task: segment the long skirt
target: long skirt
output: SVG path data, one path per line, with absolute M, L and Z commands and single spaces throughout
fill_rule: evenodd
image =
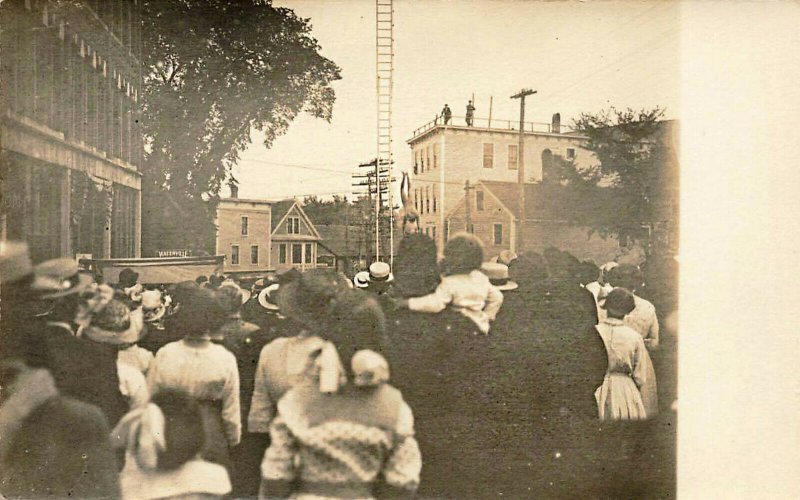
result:
M 603 420 L 646 420 L 647 415 L 640 392 L 632 378 L 628 375 L 620 373 L 607 373 L 601 386 L 596 390 L 595 395 L 598 404 L 599 418 Z
M 224 431 L 224 424 L 221 416 L 222 406 L 221 401 L 215 400 L 198 400 L 200 412 L 205 438 L 205 444 L 202 453 L 203 458 L 210 462 L 216 463 L 230 469 L 230 451 L 228 445 L 228 441 Z

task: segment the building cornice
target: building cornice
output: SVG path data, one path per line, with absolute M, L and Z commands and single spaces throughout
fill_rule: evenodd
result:
M 53 143 L 67 147 L 77 152 L 90 156 L 95 159 L 121 169 L 131 174 L 142 177 L 142 173 L 138 171 L 136 166 L 118 158 L 108 157 L 105 153 L 83 143 L 82 142 L 66 138 L 64 134 L 56 131 L 31 119 L 18 114 L 7 109 L 2 121 L 2 126 L 10 126 L 32 133 Z

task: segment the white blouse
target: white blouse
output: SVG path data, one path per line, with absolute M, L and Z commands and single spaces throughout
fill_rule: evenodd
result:
M 206 400 L 218 400 L 222 402 L 222 410 L 221 414 L 229 444 L 233 446 L 239 443 L 241 436 L 241 424 L 239 390 L 239 374 L 235 356 L 222 346 L 208 342 L 195 346 L 190 345 L 184 339 L 166 345 L 158 351 L 149 369 L 147 378 L 151 394 L 155 394 L 161 389 L 180 389 L 197 399 Z

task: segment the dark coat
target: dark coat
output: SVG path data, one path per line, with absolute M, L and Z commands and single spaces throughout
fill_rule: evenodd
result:
M 415 414 L 415 431 L 423 458 L 422 479 L 418 493 L 421 497 L 444 498 L 471 498 L 487 483 L 489 466 L 486 455 L 488 436 L 493 424 L 487 410 L 486 391 L 488 382 L 479 368 L 488 358 L 488 341 L 486 336 L 472 334 L 476 329 L 473 322 L 456 311 L 448 310 L 435 314 L 396 310 L 387 314 L 387 330 L 390 341 L 390 357 L 391 383 L 400 390 Z
M 70 398 L 54 396 L 30 413 L 14 436 L 11 448 L 0 469 L 0 491 L 8 498 L 115 498 L 119 497 L 117 462 L 111 449 L 109 437 L 110 429 L 102 412 L 96 407 Z
M 97 406 L 104 414 L 109 423 L 116 424 L 129 409 L 129 404 L 120 391 L 117 364 L 118 351 L 115 346 L 107 345 L 76 337 L 64 327 L 51 325 L 44 325 L 31 336 L 29 359 L 31 365 L 47 368 L 52 375 L 61 394 Z
M 607 366 L 607 355 L 601 338 L 594 329 L 596 311 L 591 294 L 577 286 L 559 290 L 519 291 L 518 295 L 508 294 L 492 331 L 492 358 L 487 369 L 495 373 L 491 411 L 498 429 L 493 444 L 498 457 L 503 457 L 493 476 L 495 491 L 511 498 L 568 498 L 575 493 L 574 486 L 592 477 L 594 464 L 587 461 L 596 451 L 596 434 L 599 423 L 594 391 L 602 382 Z

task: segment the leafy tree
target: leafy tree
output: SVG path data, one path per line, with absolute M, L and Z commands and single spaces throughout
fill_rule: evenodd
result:
M 299 18 L 289 9 L 272 6 L 269 0 L 143 0 L 142 8 L 144 51 L 143 124 L 146 148 L 143 166 L 143 241 L 145 254 L 152 254 L 157 247 L 213 248 L 213 220 L 220 191 L 225 182 L 237 182 L 230 173 L 241 153 L 251 142 L 250 130 L 254 128 L 265 133 L 264 147 L 270 147 L 274 139 L 285 132 L 293 119 L 302 111 L 329 121 L 335 96 L 330 84 L 340 78 L 340 70 L 333 62 L 320 55 L 318 42 L 310 35 L 310 20 Z
M 594 114 L 583 113 L 572 123 L 572 128 L 587 136 L 589 140 L 582 147 L 594 153 L 599 161 L 598 166 L 578 168 L 572 163 L 562 163 L 558 174 L 563 183 L 572 186 L 572 194 L 576 196 L 576 202 L 584 204 L 584 209 L 575 212 L 575 216 L 581 222 L 605 235 L 611 234 L 634 238 L 642 235 L 643 226 L 653 226 L 659 215 L 654 207 L 653 199 L 664 181 L 665 153 L 666 146 L 662 139 L 660 119 L 664 116 L 664 110 L 657 107 L 651 110 L 618 110 L 614 108 Z

